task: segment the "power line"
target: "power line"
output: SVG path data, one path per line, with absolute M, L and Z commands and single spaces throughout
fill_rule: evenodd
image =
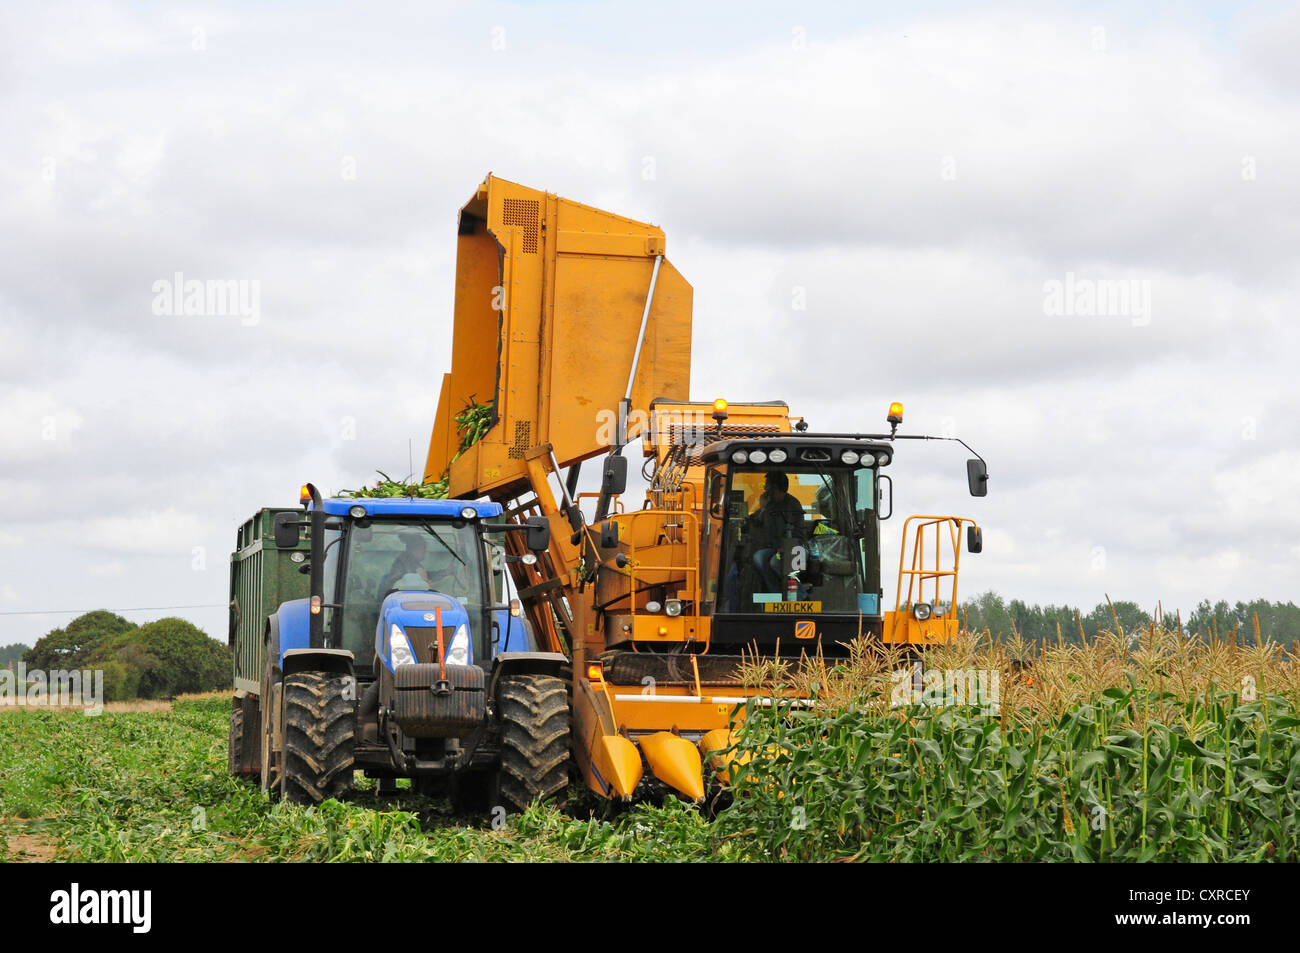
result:
M 47 610 L 28 610 L 0 611 L 0 615 L 6 616 L 15 615 L 68 614 L 83 614 L 93 611 L 106 611 L 116 613 L 143 611 L 160 611 L 188 609 L 224 608 L 227 604 L 185 605 L 123 608 L 69 609 Z

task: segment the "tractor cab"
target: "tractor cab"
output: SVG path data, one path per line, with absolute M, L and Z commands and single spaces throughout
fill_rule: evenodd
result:
M 366 682 L 407 663 L 444 661 L 486 667 L 503 651 L 528 651 L 530 638 L 525 622 L 508 602 L 509 584 L 506 570 L 506 526 L 489 522 L 502 514 L 499 504 L 416 498 L 314 498 L 305 490 L 308 519 L 298 524 L 312 527 L 313 547 L 301 570 L 312 574 L 309 647 L 350 652 L 354 675 Z M 285 513 L 276 529 L 288 539 L 299 530 Z

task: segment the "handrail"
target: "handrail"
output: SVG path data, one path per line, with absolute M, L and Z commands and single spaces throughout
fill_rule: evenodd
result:
M 902 596 L 902 584 L 904 576 L 908 578 L 907 604 L 912 605 L 914 588 L 918 598 L 923 599 L 926 580 L 934 580 L 934 602 L 939 601 L 941 579 L 952 577 L 951 605 L 954 611 L 957 603 L 957 587 L 961 553 L 960 537 L 962 526 L 967 523 L 977 525 L 974 519 L 962 517 L 926 515 L 917 515 L 905 518 L 900 549 L 899 569 L 896 593 L 895 613 L 899 612 L 904 604 Z M 952 570 L 941 569 L 942 536 L 939 528 L 941 524 L 947 525 L 949 530 L 949 541 L 953 548 Z M 925 544 L 926 528 L 934 526 L 934 569 L 925 568 Z M 912 565 L 910 569 L 905 566 L 909 526 L 917 520 L 913 542 Z

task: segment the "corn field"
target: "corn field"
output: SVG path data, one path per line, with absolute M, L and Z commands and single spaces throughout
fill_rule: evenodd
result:
M 100 861 L 453 861 L 457 860 L 772 861 L 1296 861 L 1300 842 L 1300 727 L 1295 656 L 1269 641 L 1201 640 L 1156 627 L 1138 634 L 1110 633 L 1089 643 L 1032 649 L 1018 642 L 971 635 L 926 655 L 926 672 L 985 672 L 997 695 L 970 705 L 897 696 L 913 684 L 909 661 L 897 652 L 862 646 L 848 661 L 750 665 L 750 681 L 791 688 L 818 700 L 813 710 L 755 709 L 739 727 L 728 789 L 717 787 L 704 810 L 671 799 L 618 811 L 576 792 L 567 814 L 542 804 L 503 822 L 453 816 L 447 804 L 400 790 L 395 798 L 380 797 L 364 778 L 351 798 L 311 808 L 269 801 L 258 789 L 226 775 L 227 698 L 180 700 L 170 712 L 83 713 L 40 710 L 0 711 L 0 860 L 53 859 Z

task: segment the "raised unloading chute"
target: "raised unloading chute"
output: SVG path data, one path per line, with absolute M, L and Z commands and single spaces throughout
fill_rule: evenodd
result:
M 631 378 L 630 408 L 644 412 L 654 398 L 687 399 L 690 375 L 692 288 L 665 258 L 665 237 L 662 229 L 488 175 L 459 215 L 451 373 L 444 375 L 425 472 L 426 479 L 436 480 L 449 470 L 450 496 L 509 499 L 528 486 L 526 456 L 549 443 L 558 468 L 606 452 L 614 433 L 618 410 Z M 457 459 L 460 441 L 454 418 L 474 402 L 493 406 L 492 427 Z M 653 298 L 645 309 L 653 281 Z

